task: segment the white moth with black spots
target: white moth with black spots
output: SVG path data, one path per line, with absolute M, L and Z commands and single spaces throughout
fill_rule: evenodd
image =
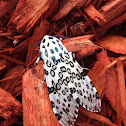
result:
M 70 126 L 74 124 L 77 118 L 78 114 L 78 112 L 79 104 L 86 109 L 92 112 L 99 112 L 101 109 L 101 100 L 100 100 L 97 92 L 90 79 L 84 72 L 84 70 L 73 57 L 71 52 L 68 52 L 64 45 L 62 43 L 58 38 L 52 36 L 46 35 L 42 40 L 40 45 L 40 49 L 41 55 L 36 61 L 36 66 L 41 58 L 43 61 L 44 68 L 45 72 L 45 77 L 48 89 L 50 101 L 51 101 L 53 111 L 61 125 L 66 126 Z

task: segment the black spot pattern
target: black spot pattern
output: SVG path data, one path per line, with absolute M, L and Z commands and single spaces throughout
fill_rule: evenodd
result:
M 73 93 L 77 92 L 76 91 L 76 88 L 73 87 Z
M 71 125 L 72 125 L 72 123 L 69 119 L 68 123 Z
M 56 44 L 55 41 L 52 41 L 53 44 Z
M 72 76 L 70 76 L 70 79 L 71 83 L 74 83 L 74 80 Z
M 77 109 L 80 107 L 76 106 Z
M 67 67 L 67 71 L 70 75 L 71 74 L 71 70 L 68 68 Z
M 55 106 L 54 102 L 52 100 L 51 102 L 52 108 L 56 107 Z
M 53 92 L 54 92 L 54 87 L 48 87 L 48 90 L 49 94 Z
M 57 107 L 56 105 L 56 109 L 59 109 L 58 105 Z
M 62 110 L 61 112 L 60 110 L 60 114 L 63 114 Z
M 88 84 L 87 83 L 86 86 L 88 90 L 89 88 Z
M 43 48 L 45 48 L 44 44 L 42 47 Z
M 44 68 L 45 74 L 46 75 L 48 75 L 49 74 L 47 70 L 45 69 Z
M 64 62 L 64 58 L 62 57 L 60 58 L 61 62 Z
M 68 107 L 70 107 L 70 104 L 68 104 Z
M 79 94 L 82 96 L 83 95 L 81 90 L 79 90 Z
M 85 92 L 88 94 L 88 91 Z
M 81 87 L 81 85 L 82 84 L 78 83 L 78 87 Z
M 64 99 L 64 102 L 66 102 L 66 99 Z
M 67 86 L 68 86 L 68 84 L 66 80 L 67 79 L 63 79 L 63 83 Z
M 55 87 L 55 83 L 52 79 L 52 83 L 53 87 Z
M 80 80 L 80 78 L 79 74 L 76 74 L 77 81 L 78 80 Z
M 69 61 L 70 66 L 73 67 L 74 67 L 74 65 L 72 61 Z
M 66 77 L 66 78 L 67 83 L 71 82 L 70 81 L 69 77 Z
M 75 83 L 75 87 L 77 87 L 77 83 L 75 81 L 74 85 Z
M 56 41 L 59 42 L 58 38 Z
M 54 38 L 50 36 L 47 38 L 52 39 Z
M 63 74 L 60 72 L 59 71 L 58 76 L 62 79 L 63 78 Z
M 73 98 L 73 95 L 71 94 L 68 95 L 72 98 Z
M 68 64 L 69 64 L 69 62 L 66 58 L 65 60 L 65 63 Z
M 53 70 L 56 70 L 57 69 L 56 65 L 52 65 Z
M 55 115 L 58 120 L 60 120 L 62 118 L 60 114 L 56 113 Z
M 86 110 L 87 109 L 87 105 L 85 105 Z
M 84 94 L 85 93 L 85 89 L 83 89 Z
M 96 93 L 96 99 L 99 99 L 99 96 L 97 92 Z
M 47 47 L 49 47 L 49 43 L 47 43 Z
M 63 106 L 66 106 L 64 105 L 66 104 L 62 103 Z
M 84 72 L 85 71 L 81 72 L 81 76 L 85 76 L 87 74 Z
M 78 98 L 76 98 L 76 102 L 79 104 L 80 103 L 80 99 Z
M 64 52 L 66 58 L 69 59 L 70 57 L 68 53 Z
M 68 112 L 64 109 L 66 108 L 62 108 L 62 109 L 68 116 Z
M 68 92 L 68 88 L 66 87 L 65 86 L 65 91 Z
M 51 62 L 47 60 L 46 65 L 49 67 L 51 67 Z
M 58 64 L 58 60 L 53 60 L 53 62 L 56 66 Z
M 94 87 L 94 84 L 93 86 L 92 81 L 90 81 L 91 86 Z
M 60 90 L 61 88 L 61 87 L 57 82 L 56 86 L 56 90 Z
M 61 86 L 63 83 L 62 79 L 58 79 L 58 82 Z
M 70 88 L 70 91 L 72 95 L 73 93 L 73 88 Z
M 73 112 L 77 115 L 78 114 L 77 111 L 75 111 Z
M 69 110 L 70 109 L 66 108 L 66 111 L 69 112 Z
M 42 42 L 45 43 L 46 40 L 44 38 Z
M 55 75 L 55 73 L 53 69 L 52 70 L 51 68 L 50 73 L 53 78 Z
M 66 93 L 63 89 L 62 91 L 62 94 L 65 95 L 66 95 Z
M 75 78 L 75 74 L 76 73 L 72 72 L 72 77 Z
M 64 67 L 60 67 L 60 69 L 62 72 L 66 72 L 66 67 L 62 66 Z
M 57 98 L 57 103 L 60 104 L 60 100 L 58 99 Z

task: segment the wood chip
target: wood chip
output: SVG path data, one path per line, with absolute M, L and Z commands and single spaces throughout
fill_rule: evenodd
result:
M 99 13 L 91 3 L 87 8 L 84 8 L 84 11 L 89 15 L 87 16 L 91 16 L 89 17 L 94 20 L 95 20 L 100 26 L 101 22 L 105 22 L 106 24 L 106 22 L 102 14 Z
M 39 88 L 35 89 L 44 79 L 44 74 L 43 63 L 41 62 L 39 62 L 38 66 L 29 70 L 24 74 L 22 82 L 23 90 L 22 94 L 23 106 L 24 110 L 23 111 L 23 124 L 24 126 L 33 125 L 40 125 L 45 126 L 43 125 L 54 126 L 60 126 L 60 125 L 54 113 L 53 112 L 50 100 L 49 99 L 48 89 L 45 81 Z
M 0 117 L 2 117 L 1 120 L 1 125 L 5 125 L 5 124 L 9 126 L 10 125 L 14 125 L 17 120 L 22 116 L 22 106 L 20 102 L 14 98 L 11 94 L 4 90 L 0 88 Z M 4 118 L 4 121 L 2 121 L 2 118 Z
M 115 35 L 109 35 L 107 36 L 106 36 L 100 40 L 99 44 L 103 47 L 109 50 L 118 54 L 126 54 L 126 47 L 125 49 L 126 45 L 126 38 L 124 37 L 119 36 Z

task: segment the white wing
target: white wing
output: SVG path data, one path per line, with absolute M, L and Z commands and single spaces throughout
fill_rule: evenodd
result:
M 78 63 L 79 62 L 75 61 L 74 64 L 75 69 L 72 69 L 72 73 L 75 73 L 75 78 L 73 78 L 73 83 L 75 84 L 70 86 L 71 90 L 72 91 L 76 89 L 76 92 L 74 93 L 73 94 L 74 97 L 77 102 L 86 109 L 92 112 L 99 112 L 101 109 L 101 100 L 100 100 L 96 89 L 92 83 L 90 79 L 87 75 L 84 74 L 83 69 Z
M 46 61 L 45 65 L 44 66 L 45 70 L 47 87 L 48 87 L 49 97 L 52 105 L 53 111 L 57 118 L 60 123 L 64 126 L 68 126 L 73 125 L 76 120 L 78 115 L 78 111 L 79 105 L 73 98 L 72 93 L 71 95 L 70 90 L 65 80 L 67 76 L 68 77 L 70 76 L 67 73 L 65 74 L 64 75 L 60 68 L 64 66 L 62 64 L 58 64 L 57 66 L 50 62 L 50 65 L 49 64 L 48 65 L 49 61 Z

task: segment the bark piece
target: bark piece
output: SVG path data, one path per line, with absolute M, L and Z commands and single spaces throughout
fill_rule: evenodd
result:
M 116 80 L 118 80 L 117 89 L 117 117 L 118 125 L 121 126 L 121 122 L 123 119 L 125 115 L 125 110 L 126 110 L 125 106 L 126 108 L 125 99 L 125 82 L 124 73 L 124 69 L 122 61 L 119 59 L 118 58 L 117 65 L 117 75 L 118 79 Z
M 85 48 L 89 45 L 88 44 L 94 44 L 90 41 L 88 40 L 91 40 L 93 37 L 93 35 L 85 35 L 83 36 L 74 37 L 67 39 L 66 39 L 62 41 L 64 45 L 67 49 L 69 52 L 77 52 L 84 48 Z M 85 44 L 86 42 L 87 44 Z
M 72 33 L 73 36 L 83 35 L 85 32 L 85 24 L 81 21 L 82 22 L 78 22 L 70 27 L 70 29 Z
M 0 37 L 0 49 L 3 49 L 11 47 L 10 46 L 11 41 L 8 39 L 4 37 Z
M 126 1 L 124 0 L 110 0 L 112 1 L 108 2 L 108 4 L 104 5 L 103 8 L 102 8 L 98 11 L 101 12 L 104 17 L 105 21 L 102 21 L 102 19 L 99 25 L 102 26 L 116 18 L 121 15 L 126 11 Z M 107 5 L 109 8 L 109 9 L 106 7 Z
M 118 54 L 126 54 L 126 38 L 121 36 L 113 35 L 108 35 L 106 36 L 100 40 L 99 44 L 103 47 Z
M 109 13 L 113 10 L 115 9 L 120 5 L 126 1 L 124 0 L 111 0 L 101 8 L 100 11 L 102 13 L 105 15 Z
M 10 55 L 14 57 L 13 58 L 17 59 L 21 61 L 23 61 L 25 59 L 28 48 L 29 44 L 30 38 L 27 39 L 17 46 L 11 50 L 9 52 Z
M 35 45 L 37 43 L 42 40 L 42 39 L 44 36 L 44 34 L 45 36 L 48 29 L 49 23 L 47 20 L 41 20 L 40 24 L 36 27 L 32 36 L 30 39 L 30 41 L 27 55 L 26 61 L 26 65 L 30 64 L 29 63 L 30 58 L 33 48 Z M 34 58 L 36 54 L 37 54 L 35 50 L 34 51 L 32 55 L 32 60 Z
M 4 125 L 5 126 L 5 121 L 7 126 L 8 125 L 9 126 L 10 123 L 10 125 L 14 125 L 19 118 L 20 117 L 22 116 L 22 106 L 20 102 L 14 98 L 11 94 L 0 88 L 0 116 L 4 118 L 6 120 L 2 122 L 1 121 L 1 125 Z M 7 124 L 8 122 L 9 124 Z
M 50 0 L 29 0 L 23 1 L 25 0 L 20 0 L 15 10 L 12 15 L 10 20 L 8 24 L 8 26 L 11 32 L 15 31 L 16 30 L 18 31 L 16 32 L 21 32 L 23 31 L 28 32 L 35 24 L 40 17 L 49 9 L 51 4 L 54 1 Z
M 104 95 L 106 96 L 112 106 L 113 109 L 116 110 L 117 104 L 117 94 L 114 92 L 117 92 L 117 78 L 114 68 L 112 67 L 108 69 L 106 69 L 109 64 L 111 63 L 107 55 L 106 51 L 102 51 L 101 53 L 97 54 L 97 59 L 98 59 L 93 68 L 92 71 L 89 71 L 89 74 L 88 74 L 97 90 L 98 90 L 98 93 L 101 99 L 102 99 Z
M 109 28 L 113 26 L 121 23 L 125 21 L 126 13 L 124 13 L 115 19 L 109 22 L 105 25 L 101 27 L 96 28 L 96 32 L 97 36 L 101 38 L 107 31 Z
M 59 8 L 56 15 L 51 19 L 55 21 L 56 21 L 64 17 L 74 8 L 78 6 L 79 8 L 84 5 L 84 3 L 88 0 L 65 0 L 61 2 L 60 3 Z
M 22 87 L 20 83 L 18 82 L 20 82 L 24 71 L 25 71 L 25 68 L 21 65 L 19 65 L 15 67 L 10 69 L 6 74 L 2 80 L 0 81 L 2 81 L 0 87 L 9 92 L 14 96 L 20 92 L 22 91 Z M 18 84 L 19 83 L 19 86 Z
M 7 65 L 7 60 L 3 59 L 0 59 L 0 80 L 3 76 L 5 71 L 5 69 Z
M 106 24 L 106 22 L 102 14 L 99 13 L 91 3 L 87 8 L 84 8 L 84 10 L 88 15 L 89 17 L 90 15 L 90 18 L 97 22 L 100 26 L 101 22 L 105 22 Z
M 90 55 L 95 53 L 96 50 L 98 50 L 98 46 L 97 48 L 94 43 L 91 41 L 89 40 L 92 39 L 93 36 L 91 35 L 85 35 L 83 36 L 74 37 L 67 39 L 63 40 L 63 43 L 65 47 L 66 47 L 69 52 L 74 52 L 76 56 L 76 60 L 79 60 L 83 58 L 84 57 L 86 57 Z
M 96 47 L 94 43 L 92 41 L 88 40 L 84 42 L 88 43 L 87 45 L 85 44 L 85 48 L 84 46 L 83 49 L 78 52 L 75 53 L 76 57 L 76 60 L 79 60 L 89 56 L 90 55 L 92 55 L 99 49 L 101 48 Z M 89 46 L 88 44 L 92 44 L 90 45 Z
M 84 114 L 94 119 L 104 123 L 110 126 L 117 126 L 117 125 L 113 123 L 107 118 L 92 112 L 87 111 L 87 110 L 82 108 L 81 106 L 79 109 L 83 114 Z
M 35 89 L 44 79 L 44 74 L 43 63 L 40 61 L 38 65 L 36 67 L 29 70 L 24 74 L 22 82 L 23 82 L 22 86 L 23 86 L 22 98 L 23 102 L 23 125 L 26 126 L 32 125 L 39 126 L 61 126 L 56 118 L 55 114 L 53 112 L 50 100 L 49 101 L 49 96 L 47 86 L 45 81 L 39 88 Z
M 0 12 L 0 18 L 2 18 L 5 14 L 10 12 L 10 11 L 14 10 L 15 7 L 19 0 L 13 0 L 5 1 L 7 0 L 2 0 L 0 3 L 0 10 L 1 14 Z

